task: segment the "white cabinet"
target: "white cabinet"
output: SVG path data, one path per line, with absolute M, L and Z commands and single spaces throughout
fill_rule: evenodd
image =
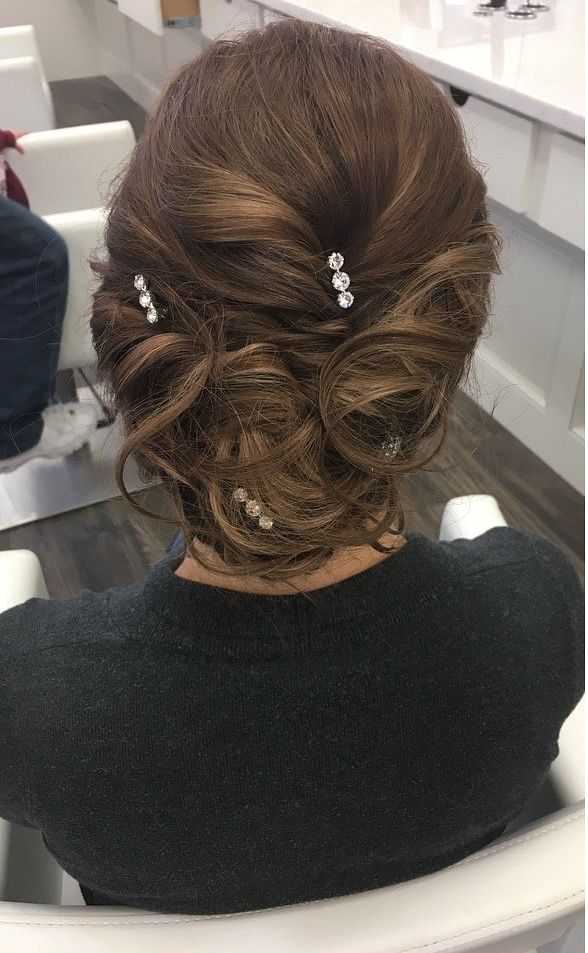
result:
M 470 95 L 462 106 L 457 106 L 474 157 L 483 167 L 490 197 L 516 212 L 526 213 L 527 197 L 527 184 L 531 166 L 533 125 L 530 120 L 483 101 Z
M 138 23 L 145 28 L 158 35 L 163 35 L 163 21 L 160 0 L 118 0 L 118 7 L 120 12 Z
M 503 236 L 502 274 L 496 279 L 493 311 L 487 332 L 477 350 L 472 388 L 468 388 L 469 394 L 519 439 L 580 492 L 584 492 L 584 266 L 581 252 L 547 233 L 523 216 L 516 215 L 491 201 L 489 208 L 490 216 Z
M 585 223 L 584 218 L 585 183 L 584 163 L 585 147 L 583 142 L 544 127 L 539 129 L 534 173 L 531 184 L 528 214 L 531 218 L 548 231 L 579 247 L 584 248 Z
M 199 12 L 198 0 L 118 0 L 118 7 L 120 12 L 153 33 L 159 36 L 163 36 L 165 20 L 197 16 Z

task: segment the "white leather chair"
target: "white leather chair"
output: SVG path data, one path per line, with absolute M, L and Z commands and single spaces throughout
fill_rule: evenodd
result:
M 25 550 L 14 550 L 6 552 L 0 552 L 0 613 L 31 598 L 36 597 L 45 599 L 49 598 L 41 566 L 37 556 L 32 552 Z
M 498 839 L 486 848 L 437 873 L 402 884 L 341 898 L 236 915 L 207 917 L 157 914 L 116 907 L 55 906 L 45 903 L 0 903 L 0 949 L 5 953 L 157 953 L 164 949 L 169 953 L 463 953 L 531 953 L 546 944 L 543 953 L 582 953 L 584 822 L 583 800 L 579 800 L 515 833 Z M 486 496 L 461 497 L 448 503 L 442 522 L 442 538 L 472 537 L 504 521 L 495 501 Z M 565 733 L 565 725 L 560 738 L 564 766 L 573 765 L 573 796 L 584 794 L 576 786 L 584 756 L 578 731 Z M 10 574 L 0 562 L 0 587 L 9 590 L 0 600 L 4 608 L 10 600 Z M 21 587 L 15 602 L 24 595 Z M 14 554 L 4 554 L 5 563 Z
M 55 119 L 52 99 L 39 61 L 33 56 L 20 56 L 12 58 L 0 58 L 0 127 L 6 129 L 17 129 L 25 131 L 33 131 L 51 129 L 55 126 Z
M 44 216 L 45 220 L 61 235 L 67 247 L 69 262 L 69 279 L 67 303 L 63 325 L 59 356 L 58 369 L 63 370 L 90 367 L 96 363 L 96 356 L 90 330 L 90 318 L 91 296 L 95 281 L 88 263 L 89 257 L 97 251 L 102 244 L 106 211 L 101 208 L 95 208 Z
M 135 144 L 133 129 L 127 120 L 65 128 L 28 134 L 20 140 L 25 152 L 21 155 L 13 151 L 9 155 L 10 164 L 26 189 L 32 211 L 39 215 L 76 211 L 81 209 L 101 207 L 108 204 L 108 194 L 112 180 L 128 161 Z
M 23 137 L 22 144 L 25 151 L 23 155 L 11 153 L 10 162 L 26 189 L 33 212 L 43 216 L 62 237 L 67 245 L 70 264 L 67 308 L 64 320 L 59 362 L 59 370 L 92 366 L 96 359 L 89 328 L 91 297 L 94 281 L 87 259 L 101 247 L 106 213 L 104 209 L 111 181 L 128 160 L 135 144 L 135 137 L 130 123 L 122 121 L 32 133 Z
M 39 65 L 44 93 L 49 103 L 52 99 L 43 65 L 37 40 L 35 27 L 31 24 L 0 28 L 0 59 L 6 59 L 26 57 L 32 57 Z
M 13 58 L 25 56 L 31 56 L 37 59 L 41 64 L 41 59 L 37 42 L 35 30 L 32 24 L 0 28 L 0 59 Z

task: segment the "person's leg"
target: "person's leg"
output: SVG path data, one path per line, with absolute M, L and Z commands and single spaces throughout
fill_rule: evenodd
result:
M 42 412 L 52 399 L 67 295 L 68 275 L 67 250 L 61 237 L 41 219 L 22 206 L 0 197 L 0 461 L 31 449 L 39 442 L 43 428 Z

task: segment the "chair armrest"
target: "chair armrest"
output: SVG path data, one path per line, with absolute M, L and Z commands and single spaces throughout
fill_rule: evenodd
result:
M 121 907 L 58 907 L 35 904 L 0 903 L 0 916 L 3 946 L 8 951 L 42 950 L 47 953 L 87 953 L 98 950 L 123 950 L 127 953 L 154 953 L 164 947 L 174 953 L 243 953 L 246 949 L 260 953 L 362 953 L 366 951 L 409 950 L 413 953 L 450 953 L 471 950 L 521 953 L 558 939 L 581 915 L 584 896 L 583 858 L 584 850 L 584 820 L 583 809 L 564 810 L 498 842 L 437 873 L 404 883 L 332 899 L 229 916 L 169 916 Z
M 445 507 L 442 518 L 439 537 L 440 541 L 449 541 L 460 538 L 473 539 L 498 526 L 506 526 L 507 524 L 495 498 L 489 495 L 469 495 L 451 499 Z
M 130 122 L 120 121 L 32 133 L 21 138 L 24 154 L 13 154 L 10 161 L 15 172 L 21 180 L 29 198 L 31 210 L 43 216 L 50 214 L 104 206 L 112 179 L 122 169 L 132 153 L 136 141 Z
M 24 602 L 33 597 L 48 598 L 48 594 L 39 560 L 35 554 L 26 550 L 13 550 L 15 551 L 0 552 L 0 613 Z
M 59 233 L 66 243 L 69 261 L 69 280 L 67 304 L 62 333 L 58 370 L 71 369 L 95 365 L 96 359 L 90 328 L 91 297 L 95 281 L 88 263 L 88 258 L 98 250 L 102 243 L 106 212 L 101 207 L 45 216 L 45 221 Z
M 550 777 L 562 802 L 566 805 L 573 805 L 585 798 L 585 697 L 583 697 L 564 723 L 561 729 L 558 742 L 559 746 L 559 754 L 550 767 Z
M 13 128 L 33 131 L 53 129 L 55 122 L 52 100 L 39 63 L 33 56 L 0 59 L 0 87 L 1 121 L 2 128 Z M 18 153 L 13 152 L 11 158 Z

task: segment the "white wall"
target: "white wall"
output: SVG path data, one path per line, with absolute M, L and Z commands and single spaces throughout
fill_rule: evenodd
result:
M 198 29 L 165 29 L 161 38 L 121 14 L 111 0 L 0 0 L 0 27 L 33 23 L 36 31 L 45 73 L 49 81 L 101 75 L 107 75 L 146 109 L 151 108 L 163 87 L 180 66 L 200 53 L 203 41 L 202 35 Z
M 96 23 L 96 44 L 100 51 L 100 73 L 107 75 L 135 100 L 148 110 L 152 107 L 162 89 L 181 65 L 197 56 L 202 48 L 203 38 L 199 30 L 192 28 L 174 29 L 166 28 L 161 38 L 120 13 L 116 6 L 105 0 L 87 0 L 93 7 Z
M 49 81 L 96 75 L 100 72 L 100 61 L 98 45 L 96 41 L 96 24 L 93 0 L 0 0 L 0 27 L 33 24 L 36 31 L 45 73 Z

